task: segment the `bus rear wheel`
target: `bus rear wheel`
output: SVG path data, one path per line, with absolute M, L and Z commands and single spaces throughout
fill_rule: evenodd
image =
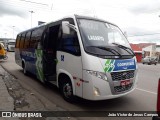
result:
M 65 100 L 71 103 L 74 102 L 74 98 L 72 85 L 69 78 L 63 78 L 65 79 L 61 81 L 60 86 L 60 90 L 62 95 Z
M 24 62 L 22 62 L 23 72 L 26 76 L 27 74 L 26 66 Z

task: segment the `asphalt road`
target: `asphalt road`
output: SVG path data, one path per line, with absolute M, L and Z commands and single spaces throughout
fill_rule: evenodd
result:
M 7 61 L 1 61 L 1 65 L 9 72 L 16 77 L 19 82 L 26 87 L 28 86 L 34 88 L 32 89 L 38 92 L 46 98 L 52 102 L 56 104 L 66 110 L 73 111 L 84 111 L 88 110 L 111 111 L 154 111 L 156 110 L 157 90 L 158 80 L 160 77 L 160 64 L 156 65 L 144 65 L 140 63 L 138 64 L 139 70 L 138 72 L 139 76 L 139 82 L 137 88 L 131 93 L 125 96 L 118 98 L 109 100 L 99 101 L 95 101 L 97 102 L 84 100 L 79 99 L 77 103 L 73 104 L 71 104 L 63 100 L 57 88 L 53 86 L 49 86 L 47 87 L 42 84 L 32 76 L 27 76 L 23 75 L 22 70 L 22 68 L 18 66 L 15 62 L 14 57 L 14 52 L 9 52 L 8 55 L 9 57 Z

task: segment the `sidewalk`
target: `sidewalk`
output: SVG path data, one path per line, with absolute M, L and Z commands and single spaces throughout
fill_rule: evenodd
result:
M 2 76 L 0 76 L 0 96 L 1 94 L 0 101 L 0 111 L 13 111 L 14 107 L 14 102 L 13 98 L 9 95 L 7 88 L 3 80 L 2 81 Z
M 0 64 L 0 112 L 7 111 L 65 111 L 64 109 L 51 102 L 43 96 L 31 88 L 31 87 L 24 84 L 22 85 L 17 78 L 7 72 Z M 15 117 L 17 118 L 9 118 L 5 117 L 5 118 L 0 117 L 0 120 L 75 120 L 77 119 L 73 117 L 67 118 L 69 117 L 47 117 L 37 118 L 31 117 L 21 118 Z M 11 66 L 6 66 L 9 67 Z
M 13 98 L 9 95 L 7 88 L 2 78 L 3 76 L 2 72 L 1 71 L 0 69 L 0 111 L 3 111 L 1 112 L 6 111 L 13 111 L 14 109 L 14 102 Z M 19 118 L 2 118 L 1 116 L 0 120 L 19 120 Z

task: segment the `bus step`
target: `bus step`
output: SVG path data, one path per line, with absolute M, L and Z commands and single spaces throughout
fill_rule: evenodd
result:
M 48 79 L 46 80 L 51 81 L 56 81 L 56 75 L 52 76 L 48 76 Z

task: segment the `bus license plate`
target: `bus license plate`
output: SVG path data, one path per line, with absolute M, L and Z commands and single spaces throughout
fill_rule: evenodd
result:
M 124 80 L 120 82 L 121 87 L 122 86 L 126 86 L 130 84 L 130 80 Z

